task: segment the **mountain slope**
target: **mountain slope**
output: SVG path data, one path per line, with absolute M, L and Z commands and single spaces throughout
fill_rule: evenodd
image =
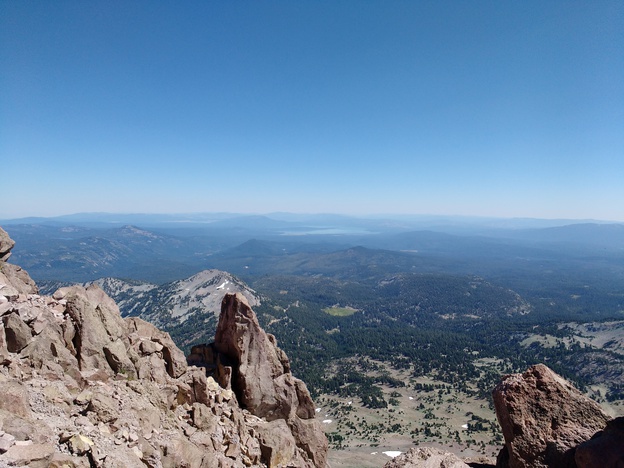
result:
M 188 278 L 160 285 L 143 282 L 122 280 L 114 278 L 105 278 L 95 281 L 104 291 L 116 301 L 123 316 L 137 316 L 171 333 L 178 345 L 183 346 L 195 342 L 199 339 L 214 333 L 223 297 L 227 293 L 241 293 L 253 308 L 261 303 L 257 293 L 240 280 L 229 273 L 217 270 L 204 270 Z
M 121 318 L 117 305 L 96 285 L 63 287 L 50 296 L 40 295 L 35 284 L 23 269 L 7 262 L 13 243 L 0 228 L 0 425 L 0 466 L 129 468 L 202 467 L 250 467 L 265 468 L 286 465 L 295 468 L 326 468 L 327 440 L 315 415 L 315 407 L 305 384 L 292 375 L 288 358 L 274 340 L 261 329 L 253 311 L 241 294 L 229 294 L 223 303 L 218 335 L 212 343 L 204 344 L 201 366 L 189 365 L 185 356 L 166 333 L 136 317 Z M 246 400 L 244 408 L 238 403 L 252 392 L 279 409 L 279 414 L 266 411 L 266 407 Z M 205 275 L 195 276 L 194 287 L 209 283 Z M 217 361 L 220 365 L 215 373 L 209 373 Z M 225 282 L 216 286 L 221 290 L 229 286 Z
M 139 279 L 156 282 L 162 282 L 189 275 L 199 270 L 202 258 L 209 253 L 209 247 L 200 239 L 182 238 L 155 232 L 129 225 L 111 229 L 98 229 L 70 226 L 30 225 L 12 225 L 7 227 L 9 234 L 18 241 L 18 246 L 13 253 L 13 260 L 24 267 L 38 280 L 54 280 L 74 282 L 85 282 L 100 277 L 112 276 Z M 167 265 L 166 269 L 162 268 L 163 263 Z

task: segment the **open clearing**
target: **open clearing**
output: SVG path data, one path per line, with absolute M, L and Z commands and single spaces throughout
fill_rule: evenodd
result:
M 317 417 L 324 422 L 323 426 L 330 442 L 329 462 L 333 468 L 364 468 L 381 467 L 391 458 L 383 452 L 405 452 L 415 446 L 438 447 L 454 453 L 462 458 L 476 460 L 483 456 L 493 463 L 503 444 L 502 434 L 489 398 L 489 393 L 498 379 L 510 371 L 503 360 L 492 358 L 478 358 L 473 361 L 481 376 L 467 380 L 461 378 L 453 379 L 454 385 L 428 376 L 414 375 L 414 367 L 398 370 L 383 362 L 366 359 L 365 369 L 360 358 L 348 358 L 335 362 L 327 371 L 328 376 L 334 375 L 346 368 L 352 369 L 372 379 L 383 394 L 388 407 L 374 408 L 364 406 L 361 398 L 350 392 L 349 384 L 345 384 L 336 394 L 324 394 L 316 398 Z M 575 336 L 563 338 L 535 335 L 527 338 L 525 346 L 536 340 L 541 346 L 564 345 L 583 340 L 588 346 L 605 348 L 617 353 L 622 353 L 622 330 L 624 321 L 595 324 L 566 324 L 575 331 Z M 605 401 L 606 387 L 597 383 L 588 388 L 588 396 L 595 398 L 613 418 L 624 414 L 624 400 Z M 393 386 L 381 382 L 392 382 Z
M 374 362 L 381 367 L 380 373 L 390 373 L 395 378 L 405 383 L 405 387 L 392 387 L 381 385 L 385 400 L 391 402 L 387 408 L 372 408 L 364 407 L 359 397 L 339 397 L 335 395 L 323 395 L 316 399 L 317 407 L 317 417 L 323 421 L 332 421 L 322 424 L 330 441 L 329 461 L 332 467 L 381 467 L 391 458 L 383 452 L 404 452 L 415 446 L 432 446 L 456 453 L 459 457 L 483 457 L 494 458 L 502 446 L 502 436 L 493 410 L 487 400 L 479 399 L 473 391 L 466 392 L 455 389 L 452 385 L 423 376 L 419 377 L 412 376 L 410 370 L 397 371 L 379 362 Z
M 323 309 L 323 313 L 324 312 L 330 315 L 344 317 L 349 316 L 353 314 L 359 310 L 351 307 L 341 307 L 335 306 L 327 308 Z

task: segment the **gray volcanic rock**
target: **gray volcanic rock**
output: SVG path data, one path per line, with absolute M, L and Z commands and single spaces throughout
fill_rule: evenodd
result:
M 436 448 L 424 447 L 416 447 L 386 463 L 383 468 L 469 468 L 469 466 L 454 454 L 446 452 Z
M 309 460 L 313 466 L 325 467 L 328 447 L 328 442 L 318 421 L 314 419 L 315 411 L 314 404 L 304 383 L 291 374 L 289 361 L 285 353 L 277 346 L 274 336 L 266 333 L 260 326 L 255 314 L 242 294 L 225 294 L 215 339 L 214 348 L 232 363 L 232 371 L 219 376 L 223 386 L 227 387 L 227 382 L 222 382 L 231 375 L 231 387 L 243 407 L 253 414 L 270 422 L 284 419 L 293 435 L 303 460 Z
M 505 440 L 505 446 L 499 455 L 497 466 L 514 468 L 559 467 L 575 467 L 574 452 L 577 445 L 590 439 L 596 432 L 604 427 L 609 418 L 598 404 L 583 395 L 571 385 L 544 365 L 540 364 L 528 369 L 524 374 L 507 375 L 493 391 L 493 396 L 497 417 L 502 429 Z

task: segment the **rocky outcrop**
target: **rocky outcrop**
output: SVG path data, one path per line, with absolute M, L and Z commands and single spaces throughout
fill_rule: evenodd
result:
M 505 445 L 498 457 L 497 466 L 514 468 L 527 467 L 575 467 L 575 450 L 578 445 L 588 440 L 598 431 L 604 428 L 609 418 L 597 403 L 583 395 L 562 378 L 545 366 L 540 364 L 532 367 L 522 374 L 507 375 L 493 391 L 493 396 L 497 417 L 502 429 L 505 440 Z
M 469 465 L 467 464 L 454 454 L 446 452 L 436 448 L 426 447 L 419 447 L 411 449 L 407 452 L 398 456 L 384 465 L 384 468 L 469 468 Z
M 314 417 L 315 409 L 309 392 L 303 382 L 291 375 L 289 359 L 277 345 L 274 336 L 266 333 L 260 326 L 255 314 L 242 294 L 225 294 L 214 344 L 193 348 L 189 361 L 199 363 L 212 370 L 221 386 L 232 390 L 241 407 L 262 420 L 254 426 L 258 432 L 263 457 L 270 460 L 269 466 L 287 465 L 325 467 L 328 443 L 320 424 Z
M 606 423 L 608 424 L 604 429 L 593 436 L 592 439 L 581 444 L 577 448 L 575 454 L 575 461 L 578 468 L 619 468 L 624 467 L 624 417 L 620 417 Z
M 6 262 L 11 255 L 11 251 L 15 244 L 15 243 L 10 237 L 4 230 L 0 228 L 0 262 Z
M 303 384 L 290 377 L 283 377 L 280 389 L 292 386 L 294 394 L 288 397 L 292 411 L 284 412 L 275 407 L 269 417 L 255 415 L 239 406 L 236 392 L 221 386 L 201 368 L 187 365 L 186 358 L 167 334 L 138 318 L 122 319 L 115 303 L 97 286 L 61 288 L 51 297 L 38 295 L 33 282 L 22 269 L 0 261 L 0 437 L 0 466 L 141 468 L 208 467 L 324 466 L 327 444 L 323 445 L 324 436 L 313 419 L 302 419 L 310 410 L 298 410 L 311 402 Z M 11 247 L 0 228 L 1 258 L 6 259 Z M 252 326 L 253 340 L 262 335 Z M 282 397 L 274 396 L 266 401 L 280 401 Z M 318 449 L 314 456 L 307 451 Z
M 245 296 L 252 307 L 260 304 L 258 295 L 244 283 L 227 272 L 212 269 L 202 271 L 190 277 L 160 285 L 131 280 L 123 280 L 116 278 L 102 278 L 95 281 L 118 305 L 123 316 L 137 316 L 164 330 L 170 329 L 190 319 L 207 323 L 210 330 L 209 337 L 205 338 L 206 330 L 199 329 L 189 332 L 187 336 L 181 337 L 179 343 L 182 345 L 212 340 L 214 335 L 212 324 L 216 325 L 221 309 L 222 299 L 226 293 L 240 292 Z

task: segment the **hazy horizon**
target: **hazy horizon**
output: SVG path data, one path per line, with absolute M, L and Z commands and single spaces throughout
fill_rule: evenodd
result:
M 618 224 L 623 224 L 624 221 L 609 219 L 583 218 L 556 218 L 522 217 L 489 216 L 419 213 L 362 213 L 358 214 L 331 212 L 290 212 L 283 211 L 265 212 L 240 212 L 222 211 L 184 212 L 102 212 L 83 212 L 63 213 L 47 216 L 20 216 L 14 217 L 0 216 L 0 221 L 15 221 L 33 219 L 53 220 L 58 219 L 67 220 L 73 218 L 81 220 L 95 220 L 99 218 L 109 218 L 117 216 L 121 218 L 144 217 L 149 219 L 158 218 L 172 218 L 176 222 L 181 222 L 185 217 L 188 222 L 202 222 L 200 218 L 211 218 L 209 222 L 225 219 L 252 217 L 265 217 L 274 219 L 289 218 L 297 219 L 306 218 L 351 218 L 355 220 L 418 220 L 431 222 L 436 221 L 452 221 L 462 223 L 477 222 L 516 222 L 529 221 L 561 224 L 562 223 L 579 224 L 583 223 Z
M 3 197 L 0 219 L 88 212 L 176 213 L 227 212 L 258 214 L 277 212 L 367 214 L 390 214 L 624 221 L 624 57 L 620 33 L 624 28 L 624 3 L 619 1 L 577 2 L 358 2 L 146 2 L 0 2 L 0 157 L 3 167 Z

